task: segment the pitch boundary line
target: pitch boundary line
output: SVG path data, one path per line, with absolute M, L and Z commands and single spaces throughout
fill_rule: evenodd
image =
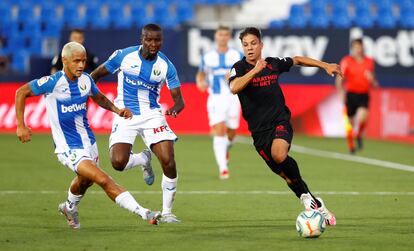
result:
M 292 145 L 291 151 L 313 156 L 348 161 L 359 163 L 366 164 L 373 166 L 377 166 L 386 168 L 406 171 L 410 172 L 414 172 L 414 166 L 407 165 L 398 163 L 371 158 L 340 153 L 336 152 L 321 150 L 314 149 L 293 144 Z M 240 136 L 236 138 L 237 142 L 244 144 L 251 144 L 252 142 L 251 140 L 245 137 L 240 137 Z
M 280 191 L 262 190 L 242 191 L 220 190 L 216 191 L 212 190 L 196 190 L 192 191 L 177 191 L 178 194 L 183 195 L 292 195 L 292 191 Z M 408 196 L 414 196 L 414 192 L 396 192 L 386 191 L 370 192 L 348 191 L 316 191 L 313 193 L 320 195 L 331 195 L 354 196 L 393 196 L 397 195 Z M 13 190 L 0 190 L 0 195 L 28 195 L 39 194 L 43 195 L 58 194 L 64 194 L 68 191 L 46 190 L 35 191 Z M 147 195 L 162 194 L 162 191 L 128 191 L 132 194 L 142 194 Z M 87 194 L 104 194 L 104 191 L 88 191 Z

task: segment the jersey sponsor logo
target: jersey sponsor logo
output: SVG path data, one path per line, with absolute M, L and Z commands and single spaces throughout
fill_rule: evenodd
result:
M 170 131 L 168 127 L 169 126 L 164 125 L 162 126 L 161 126 L 157 128 L 153 128 L 153 132 L 154 134 L 161 133 L 165 131 Z
M 153 73 L 155 76 L 160 76 L 161 74 L 161 70 L 157 69 L 155 69 L 154 68 Z
M 275 128 L 275 136 L 279 136 L 278 137 L 282 136 L 286 134 L 288 134 L 288 130 L 286 129 L 284 125 L 277 125 Z
M 37 85 L 40 87 L 44 84 L 49 80 L 49 76 L 45 76 L 41 78 L 37 81 Z
M 230 77 L 232 77 L 236 76 L 236 72 L 235 68 L 232 68 L 230 72 Z
M 131 85 L 140 86 L 144 87 L 151 90 L 156 91 L 157 89 L 157 87 L 156 86 L 152 86 L 144 82 L 137 80 L 130 79 L 127 75 L 125 78 L 125 82 Z
M 274 74 L 267 76 L 262 76 L 253 78 L 251 82 L 254 87 L 262 87 L 269 86 L 273 84 L 277 83 L 278 75 Z
M 85 103 L 79 104 L 74 104 L 67 106 L 66 106 L 63 104 L 61 104 L 61 111 L 62 113 L 75 112 L 83 110 L 86 110 L 86 101 Z

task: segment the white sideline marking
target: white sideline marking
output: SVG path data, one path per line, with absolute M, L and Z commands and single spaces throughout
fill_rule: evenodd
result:
M 292 191 L 265 191 L 267 190 L 240 191 L 218 190 L 219 191 L 207 190 L 198 190 L 194 191 L 177 191 L 178 194 L 185 195 L 293 195 Z M 361 196 L 365 195 L 372 196 L 384 196 L 388 195 L 392 196 L 397 195 L 410 196 L 414 196 L 414 192 L 392 192 L 388 191 L 370 192 L 346 191 L 316 191 L 315 194 L 322 195 L 332 195 L 355 196 Z M 37 191 L 11 190 L 0 190 L 0 195 L 17 195 L 21 194 L 23 195 L 40 194 L 44 195 L 57 194 L 64 194 L 68 191 L 45 190 Z M 162 191 L 128 191 L 132 194 L 146 194 L 150 195 L 155 194 L 162 194 Z M 104 194 L 104 191 L 88 191 L 87 194 Z
M 291 151 L 314 156 L 326 158 L 336 159 L 360 163 L 392 169 L 414 172 L 414 166 L 413 166 L 387 161 L 364 157 L 347 154 L 341 153 L 322 150 L 318 150 L 293 144 L 292 145 Z M 244 144 L 252 144 L 252 141 L 246 137 L 236 137 L 237 142 Z

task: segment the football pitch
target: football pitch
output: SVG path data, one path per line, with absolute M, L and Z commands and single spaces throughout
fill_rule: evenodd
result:
M 183 223 L 153 226 L 120 208 L 106 197 L 96 185 L 91 188 L 79 206 L 81 229 L 75 231 L 67 227 L 64 217 L 57 213 L 58 203 L 66 199 L 67 188 L 74 175 L 70 170 L 58 163 L 53 151 L 51 135 L 35 135 L 29 144 L 20 144 L 14 135 L 0 135 L 0 250 L 254 250 L 414 250 L 414 145 L 368 140 L 365 144 L 365 149 L 356 155 L 366 158 L 348 158 L 344 140 L 295 136 L 293 143 L 300 147 L 293 148 L 291 154 L 298 162 L 303 176 L 312 191 L 323 198 L 328 208 L 336 214 L 338 226 L 328 228 L 319 239 L 305 239 L 298 236 L 295 227 L 296 216 L 304 209 L 299 201 L 282 181 L 268 169 L 247 140 L 235 144 L 231 151 L 230 180 L 220 181 L 211 146 L 212 142 L 208 136 L 180 136 L 175 152 L 179 176 L 179 180 L 174 212 Z M 120 184 L 130 191 L 143 206 L 153 209 L 161 209 L 160 177 L 161 171 L 157 160 L 153 158 L 156 180 L 153 186 L 144 185 L 140 169 L 135 169 L 122 173 L 112 170 L 108 158 L 107 143 L 109 135 L 98 135 L 98 142 L 102 167 Z M 144 148 L 139 139 L 135 151 Z M 392 169 L 404 167 L 408 170 Z

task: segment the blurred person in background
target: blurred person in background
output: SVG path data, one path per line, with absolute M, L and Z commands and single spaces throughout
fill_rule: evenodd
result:
M 96 68 L 99 60 L 97 57 L 88 50 L 86 50 L 87 57 L 85 69 L 85 72 L 90 73 Z M 85 40 L 85 35 L 83 30 L 79 29 L 72 29 L 70 33 L 69 38 L 69 42 L 75 42 L 79 43 L 83 45 Z M 57 54 L 52 60 L 51 65 L 51 74 L 53 74 L 57 72 L 58 71 L 62 70 L 63 67 L 62 58 L 61 54 Z
M 230 70 L 233 64 L 242 58 L 242 54 L 237 50 L 229 47 L 228 43 L 231 38 L 231 31 L 229 27 L 225 26 L 219 26 L 216 30 L 214 35 L 215 41 L 215 48 L 207 52 L 202 56 L 199 68 L 196 77 L 196 83 L 199 90 L 203 92 L 207 89 L 209 94 L 207 105 L 209 124 L 212 130 L 213 138 L 213 149 L 216 161 L 219 168 L 219 175 L 220 179 L 225 179 L 229 178 L 228 162 L 229 158 L 229 149 L 232 145 L 236 135 L 236 131 L 239 126 L 240 116 L 240 103 L 236 95 L 232 94 L 229 88 L 228 81 Z
M 351 41 L 351 53 L 343 58 L 340 63 L 341 69 L 343 73 L 344 77 L 337 76 L 336 81 L 336 85 L 340 98 L 345 105 L 344 112 L 346 135 L 348 149 L 351 154 L 354 154 L 357 149 L 360 150 L 363 148 L 363 133 L 367 123 L 369 100 L 369 92 L 372 87 L 378 87 L 378 82 L 375 77 L 374 68 L 374 61 L 372 58 L 365 56 L 362 39 L 355 39 Z M 354 138 L 356 136 L 357 148 L 354 145 Z

